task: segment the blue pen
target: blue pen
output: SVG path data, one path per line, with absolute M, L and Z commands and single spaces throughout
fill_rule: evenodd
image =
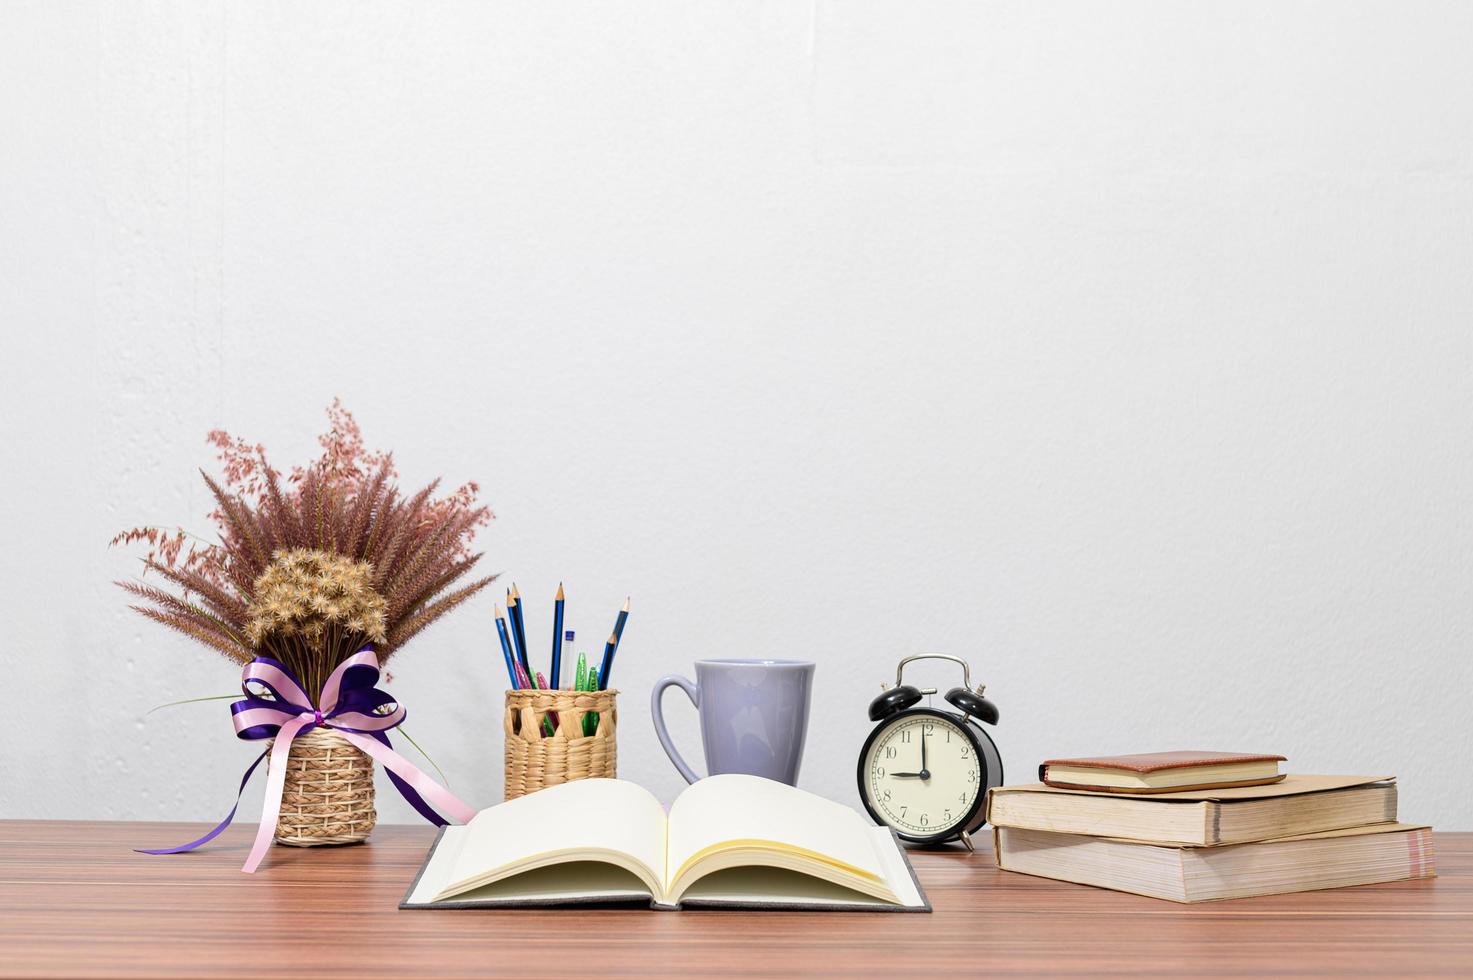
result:
M 496 606 L 496 619 L 499 636 L 509 676 L 511 687 L 516 689 L 519 685 L 517 681 L 514 658 L 511 647 L 505 620 L 500 606 Z
M 560 685 L 560 670 L 561 652 L 563 640 L 563 629 L 565 598 L 563 587 L 561 582 L 555 600 L 555 605 L 549 683 L 551 689 L 558 689 Z

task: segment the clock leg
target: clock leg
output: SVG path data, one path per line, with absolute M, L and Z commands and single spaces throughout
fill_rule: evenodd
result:
M 975 853 L 975 847 L 969 833 L 965 831 L 961 831 L 960 838 L 970 853 Z

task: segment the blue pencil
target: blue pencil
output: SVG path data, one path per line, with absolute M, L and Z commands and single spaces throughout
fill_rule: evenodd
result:
M 598 671 L 596 690 L 606 690 L 618 642 L 616 637 L 611 635 L 607 641 L 602 661 Z
M 556 690 L 560 685 L 560 656 L 563 639 L 563 629 L 565 597 L 561 582 L 555 600 L 554 620 L 552 638 L 551 662 L 549 677 L 550 688 Z
M 628 617 L 630 602 L 627 596 L 626 600 L 621 609 L 617 617 L 613 633 L 617 647 L 618 641 L 622 639 L 622 634 Z
M 499 636 L 511 685 L 514 689 L 519 686 L 516 675 L 515 663 L 504 617 L 500 606 L 496 606 L 496 619 Z
M 614 657 L 617 650 L 628 615 L 629 609 L 629 599 L 628 597 L 619 612 L 613 632 L 607 642 L 602 662 L 599 671 L 599 683 L 597 689 L 602 690 L 606 689 Z
M 530 677 L 530 668 L 524 620 L 524 613 L 519 593 L 514 582 L 508 602 L 508 612 L 515 641 L 517 656 L 523 669 Z

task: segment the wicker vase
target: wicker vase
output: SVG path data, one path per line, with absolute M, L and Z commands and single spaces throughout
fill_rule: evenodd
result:
M 543 788 L 579 779 L 616 776 L 616 691 L 510 690 L 506 692 L 505 720 L 505 800 L 510 800 Z M 595 734 L 584 736 L 583 719 L 586 714 L 598 718 Z M 546 737 L 542 720 L 553 714 L 558 718 L 553 734 Z
M 289 750 L 283 794 L 275 836 L 275 843 L 296 846 L 311 846 L 356 843 L 366 839 L 375 823 L 373 762 L 370 757 L 332 730 L 319 728 L 294 738 Z

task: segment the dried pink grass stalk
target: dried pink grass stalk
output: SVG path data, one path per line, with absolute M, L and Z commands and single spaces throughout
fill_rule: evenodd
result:
M 247 637 L 255 584 L 278 554 L 297 549 L 320 550 L 372 566 L 372 587 L 385 601 L 385 639 L 376 646 L 382 663 L 403 644 L 490 583 L 495 576 L 459 584 L 482 556 L 470 550 L 476 531 L 490 522 L 493 513 L 478 501 L 479 485 L 469 482 L 444 497 L 434 497 L 438 480 L 407 498 L 399 492 L 391 453 L 366 450 L 358 423 L 338 399 L 328 408 L 329 431 L 318 438 L 323 455 L 305 466 L 293 468 L 287 486 L 267 461 L 265 449 L 215 429 L 208 436 L 223 470 L 221 481 L 201 472 L 216 504 L 209 516 L 220 538 L 215 544 L 178 529 L 135 527 L 116 536 L 111 544 L 148 543 L 144 566 L 180 590 L 176 593 L 137 582 L 117 583 L 142 602 L 132 608 L 242 663 L 258 652 Z M 346 643 L 320 651 L 327 671 L 355 651 Z

